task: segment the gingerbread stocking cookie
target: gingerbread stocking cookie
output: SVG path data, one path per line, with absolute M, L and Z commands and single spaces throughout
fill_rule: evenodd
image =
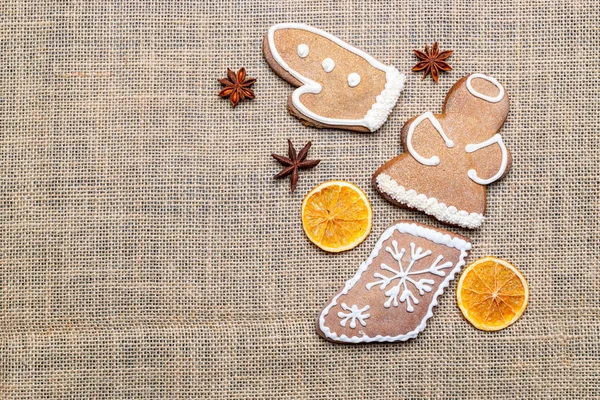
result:
M 401 139 L 405 152 L 385 164 L 376 171 L 372 179 L 373 186 L 388 200 L 398 205 L 420 210 L 446 223 L 467 228 L 477 228 L 483 223 L 486 206 L 486 185 L 493 183 L 508 173 L 512 163 L 512 157 L 498 132 L 507 117 L 509 109 L 509 100 L 502 85 L 496 79 L 480 74 L 473 74 L 459 80 L 451 89 L 446 97 L 441 114 L 424 113 L 409 120 L 402 129 Z
M 298 87 L 288 99 L 288 107 L 290 112 L 306 124 L 320 128 L 326 127 L 365 132 L 374 132 L 384 123 L 395 104 L 404 86 L 405 76 L 394 67 L 385 65 L 378 61 L 368 54 L 342 41 L 329 33 L 307 25 L 294 23 L 281 23 L 270 28 L 263 42 L 263 51 L 267 62 L 276 73 L 291 84 Z
M 401 221 L 388 228 L 380 238 L 370 256 L 359 268 L 357 272 L 327 304 L 318 316 L 317 323 L 317 332 L 328 340 L 347 343 L 404 341 L 415 337 L 425 329 L 426 322 L 433 314 L 438 298 L 464 264 L 471 247 L 467 239 L 444 230 L 434 228 L 408 221 Z

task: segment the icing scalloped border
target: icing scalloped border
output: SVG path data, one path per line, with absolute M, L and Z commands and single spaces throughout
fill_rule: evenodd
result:
M 324 309 L 319 318 L 319 328 L 327 338 L 337 341 L 349 343 L 376 342 L 386 342 L 405 341 L 414 338 L 425 329 L 427 320 L 433 316 L 433 308 L 438 304 L 437 299 L 444 291 L 457 273 L 465 263 L 465 260 L 471 247 L 471 243 L 457 237 L 453 237 L 433 229 L 418 225 L 413 223 L 401 222 L 387 229 L 380 238 L 368 259 L 362 263 L 354 277 L 346 282 L 343 290 L 333 298 L 330 304 Z M 362 275 L 368 268 L 371 264 L 373 260 L 379 253 L 385 240 L 392 236 L 395 231 L 430 240 L 437 244 L 441 244 L 461 251 L 458 261 L 455 266 L 448 274 L 446 278 L 440 285 L 434 295 L 432 301 L 428 307 L 428 311 L 418 326 L 413 330 L 404 335 L 390 336 L 383 336 L 379 335 L 372 337 L 365 335 L 348 337 L 346 334 L 338 335 L 325 325 L 325 319 L 330 309 L 336 305 L 339 297 L 348 293 L 360 279 Z
M 375 102 L 364 118 L 367 127 L 373 132 L 380 128 L 384 124 L 395 105 L 404 87 L 405 79 L 405 75 L 401 73 L 394 67 L 391 68 L 394 68 L 386 73 L 386 83 L 383 91 L 377 97 Z
M 385 193 L 398 202 L 405 204 L 409 207 L 417 209 L 431 215 L 441 221 L 472 229 L 480 227 L 485 218 L 482 214 L 460 210 L 453 206 L 448 206 L 444 203 L 440 203 L 435 197 L 428 197 L 424 194 L 418 194 L 414 189 L 407 190 L 388 175 L 386 174 L 379 174 L 376 179 L 378 187 L 381 191 Z
M 268 31 L 268 39 L 269 49 L 274 60 L 285 70 L 304 85 L 293 91 L 292 100 L 295 107 L 304 115 L 316 121 L 329 125 L 363 126 L 373 132 L 380 128 L 387 119 L 404 87 L 406 77 L 393 66 L 388 66 L 380 62 L 368 54 L 324 31 L 304 24 L 296 23 L 283 23 L 272 26 Z M 323 87 L 318 83 L 304 76 L 289 66 L 280 55 L 274 43 L 274 32 L 280 29 L 302 29 L 320 35 L 332 41 L 341 47 L 363 58 L 374 67 L 386 73 L 386 83 L 382 92 L 376 97 L 376 101 L 362 119 L 340 119 L 324 117 L 311 111 L 302 104 L 299 97 L 305 93 L 319 94 Z

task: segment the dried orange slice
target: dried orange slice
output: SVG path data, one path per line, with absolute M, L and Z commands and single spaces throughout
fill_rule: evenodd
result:
M 323 250 L 336 253 L 351 249 L 359 245 L 369 235 L 372 225 L 372 209 L 369 201 L 363 191 L 353 184 L 343 181 L 328 181 L 316 187 L 304 197 L 302 208 L 302 220 L 305 233 L 312 242 Z
M 470 264 L 463 272 L 458 283 L 457 292 L 457 299 L 458 305 L 464 316 L 472 325 L 481 330 L 488 331 L 496 331 L 506 328 L 520 318 L 528 304 L 529 292 L 527 281 L 518 269 L 506 261 L 493 257 L 484 257 Z

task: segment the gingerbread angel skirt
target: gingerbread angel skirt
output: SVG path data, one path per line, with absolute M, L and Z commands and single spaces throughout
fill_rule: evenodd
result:
M 388 200 L 398 205 L 420 210 L 446 223 L 469 228 L 477 228 L 483 223 L 486 206 L 486 186 L 504 176 L 509 170 L 512 163 L 511 155 L 498 132 L 506 119 L 509 111 L 509 100 L 502 85 L 496 79 L 480 74 L 473 74 L 459 80 L 447 94 L 441 114 L 425 113 L 410 119 L 402 129 L 401 140 L 405 152 L 391 160 L 377 170 L 372 179 L 373 186 Z

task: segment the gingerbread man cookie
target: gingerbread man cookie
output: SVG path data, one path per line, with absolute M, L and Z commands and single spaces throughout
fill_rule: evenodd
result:
M 512 157 L 498 132 L 506 119 L 509 111 L 509 100 L 504 88 L 496 79 L 482 74 L 473 74 L 459 80 L 447 94 L 441 114 L 425 113 L 410 119 L 402 129 L 401 139 L 405 152 L 386 163 L 375 172 L 372 179 L 373 186 L 388 200 L 397 205 L 420 210 L 446 223 L 467 228 L 477 228 L 483 223 L 486 206 L 486 186 L 500 179 L 507 174 L 512 164 Z
M 263 50 L 266 61 L 277 74 L 292 85 L 298 87 L 288 99 L 288 110 L 307 125 L 323 128 L 328 127 L 363 132 L 373 132 L 381 127 L 396 103 L 405 81 L 405 75 L 399 72 L 395 67 L 384 65 L 368 54 L 319 29 L 307 25 L 294 23 L 281 23 L 270 28 L 263 42 Z
M 406 341 L 417 336 L 425 328 L 427 320 L 432 317 L 438 298 L 464 264 L 472 245 L 465 238 L 447 231 L 407 221 L 400 221 L 387 229 L 378 241 L 370 256 L 359 268 L 357 272 L 327 304 L 320 313 L 317 319 L 317 333 L 327 340 L 346 343 Z

